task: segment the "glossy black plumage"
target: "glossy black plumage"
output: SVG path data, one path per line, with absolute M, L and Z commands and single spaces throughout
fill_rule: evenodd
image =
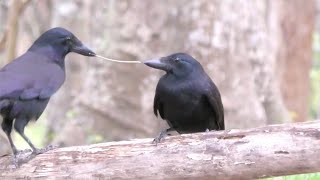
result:
M 156 143 L 160 141 L 168 131 L 175 130 L 179 133 L 186 133 L 203 132 L 207 130 L 225 130 L 224 121 L 224 112 L 220 94 L 216 86 L 204 70 L 199 62 L 189 55 L 184 53 L 177 53 L 169 56 L 158 59 L 146 61 L 144 63 L 149 66 L 158 69 L 166 71 L 166 73 L 158 82 L 154 99 L 154 114 L 157 116 L 159 112 L 162 119 L 166 120 L 170 128 L 161 132 L 159 136 L 155 139 Z
M 11 139 L 11 132 L 13 127 L 27 142 L 36 154 L 42 152 L 36 148 L 24 134 L 24 129 L 30 120 L 37 120 L 45 109 L 52 95 L 61 87 L 65 80 L 65 57 L 69 52 L 73 52 L 87 56 L 94 56 L 95 54 L 81 43 L 72 33 L 65 29 L 61 28 L 53 28 L 42 34 L 33 44 L 26 53 L 15 59 L 1 69 L 0 70 L 0 113 L 3 118 L 1 126 L 4 132 L 5 132 L 15 155 L 18 152 Z

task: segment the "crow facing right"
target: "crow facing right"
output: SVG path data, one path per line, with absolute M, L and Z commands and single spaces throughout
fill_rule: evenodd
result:
M 32 149 L 34 154 L 44 153 L 47 149 L 37 149 L 24 133 L 24 129 L 30 120 L 37 120 L 45 109 L 52 95 L 61 87 L 65 80 L 65 57 L 68 53 L 73 52 L 86 56 L 95 56 L 95 53 L 83 45 L 81 41 L 69 31 L 63 28 L 54 28 L 43 33 L 23 55 L 12 61 L 0 70 L 0 115 L 4 118 L 1 127 L 7 136 L 13 152 L 16 155 L 18 151 L 13 142 L 11 136 L 11 132 L 13 127 L 29 145 Z
M 224 121 L 224 113 L 222 101 L 218 89 L 204 70 L 199 62 L 189 55 L 184 53 L 176 53 L 163 58 L 146 61 L 143 63 L 148 66 L 165 71 L 166 73 L 158 82 L 154 99 L 154 113 L 157 117 L 158 111 L 162 119 L 166 120 L 170 128 L 163 131 L 155 138 L 154 142 L 157 143 L 170 131 L 176 130 L 179 133 L 186 133 L 203 132 L 207 130 L 225 130 Z

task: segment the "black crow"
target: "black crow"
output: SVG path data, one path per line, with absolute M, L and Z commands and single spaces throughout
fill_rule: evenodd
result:
M 1 69 L 0 70 L 0 113 L 3 119 L 1 126 L 7 136 L 13 152 L 16 156 L 18 152 L 14 144 L 10 135 L 13 127 L 29 145 L 32 149 L 34 154 L 38 154 L 45 151 L 35 147 L 24 133 L 24 129 L 30 120 L 37 120 L 45 109 L 51 96 L 61 87 L 65 80 L 65 56 L 70 52 L 74 52 L 86 56 L 95 56 L 95 53 L 83 45 L 81 41 L 77 37 L 67 30 L 62 28 L 57 27 L 49 30 L 42 34 L 23 55 L 15 59 Z
M 182 53 L 177 53 L 169 56 L 143 62 L 148 66 L 165 71 L 165 75 L 161 77 L 157 85 L 154 100 L 154 106 L 153 104 L 154 113 L 157 117 L 158 111 L 162 119 L 166 120 L 170 128 L 163 131 L 155 138 L 154 142 L 157 143 L 170 131 L 174 130 L 181 134 L 182 133 L 186 133 L 203 132 L 207 130 L 225 130 L 224 121 L 224 110 L 219 91 L 216 86 L 204 70 L 200 63 L 188 54 Z

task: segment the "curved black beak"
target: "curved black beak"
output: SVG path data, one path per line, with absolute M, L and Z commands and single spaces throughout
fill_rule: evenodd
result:
M 81 43 L 79 43 L 79 44 L 72 47 L 71 50 L 73 52 L 86 56 L 95 56 L 96 54 L 91 50 L 85 46 Z
M 151 59 L 153 60 L 149 60 L 142 62 L 146 65 L 153 68 L 163 70 L 167 72 L 171 70 L 170 66 L 161 59 Z

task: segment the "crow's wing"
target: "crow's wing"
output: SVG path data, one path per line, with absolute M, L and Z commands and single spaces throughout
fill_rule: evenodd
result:
M 49 61 L 47 57 L 38 55 L 33 53 L 28 52 L 13 61 L 0 70 L 0 99 L 15 99 L 28 100 L 36 98 L 45 99 L 49 98 L 52 95 L 60 88 L 63 83 L 65 79 L 65 75 L 64 71 L 61 67 L 56 64 Z
M 156 89 L 156 93 L 154 99 L 154 103 L 153 107 L 154 113 L 157 117 L 158 115 L 158 111 L 159 113 L 161 118 L 164 119 L 165 119 L 164 117 L 163 104 L 160 99 L 160 96 L 158 91 Z
M 11 104 L 10 100 L 0 100 L 0 113 L 3 107 L 4 108 L 5 108 Z
M 209 88 L 204 88 L 206 89 L 205 96 L 206 99 L 210 105 L 213 111 L 215 117 L 214 118 L 218 126 L 219 130 L 223 130 L 225 129 L 224 120 L 224 110 L 220 94 L 217 88 L 214 83 L 210 80 Z

